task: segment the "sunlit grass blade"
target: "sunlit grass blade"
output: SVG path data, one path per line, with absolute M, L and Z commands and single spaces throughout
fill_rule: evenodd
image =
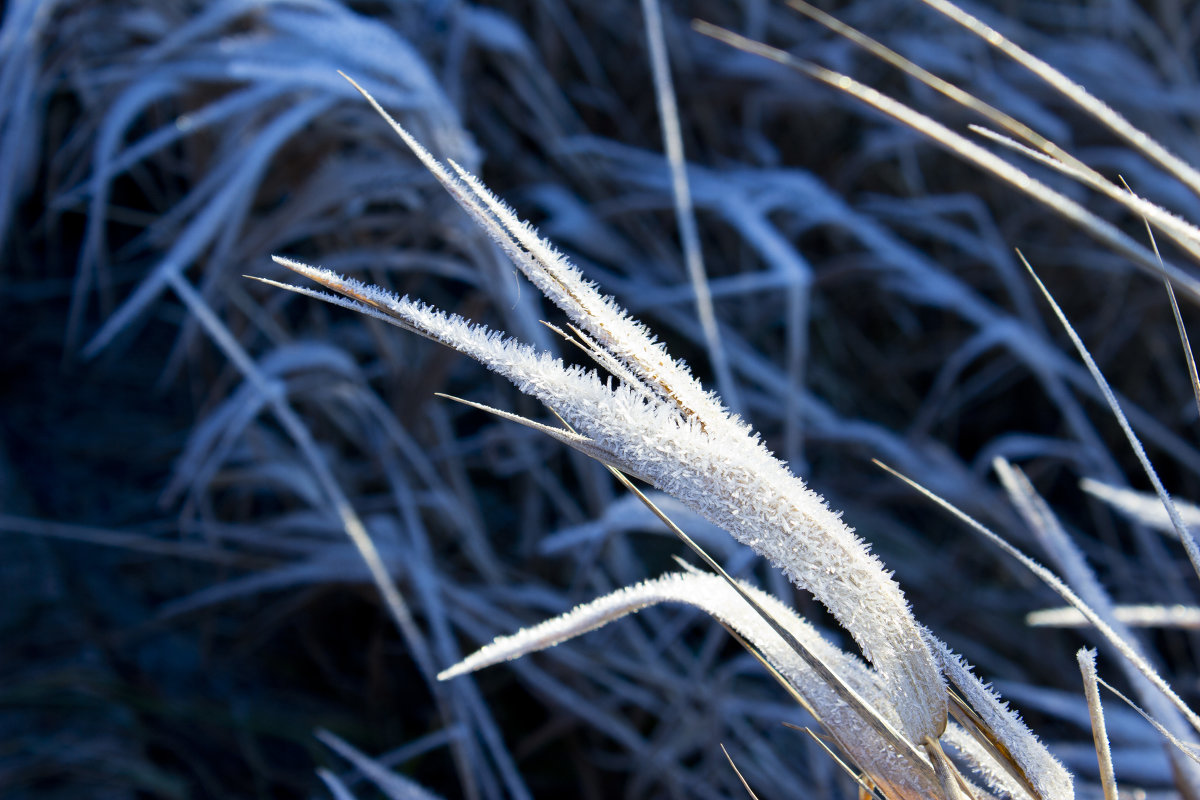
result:
M 1123 516 L 1134 522 L 1176 537 L 1177 531 L 1171 518 L 1158 495 L 1150 492 L 1141 492 L 1089 478 L 1082 478 L 1078 484 L 1082 490 L 1105 503 Z M 1172 498 L 1180 518 L 1189 530 L 1200 528 L 1200 506 Z
M 1187 720 L 1196 731 L 1200 732 L 1200 717 L 1175 692 L 1149 663 L 1135 650 L 1103 619 L 1056 575 L 966 513 L 913 480 L 892 470 L 879 462 L 875 463 L 954 516 L 990 541 L 1036 576 L 1086 618 L 1122 656 L 1167 697 L 1171 703 Z
M 977 166 L 994 177 L 1012 186 L 1078 226 L 1099 242 L 1125 257 L 1149 274 L 1167 277 L 1196 301 L 1200 301 L 1200 284 L 1191 276 L 1168 263 L 1162 263 L 1149 251 L 1113 225 L 1078 203 L 936 121 L 848 76 L 796 57 L 788 53 L 705 22 L 696 22 L 695 26 L 698 31 L 746 52 L 761 56 L 801 72 L 876 109 L 930 139 L 951 153 Z
M 736 412 L 740 405 L 727 354 L 721 340 L 702 254 L 699 231 L 688 178 L 678 107 L 672 80 L 659 0 L 640 0 L 650 58 L 652 75 L 664 145 L 670 169 L 676 221 L 689 278 L 694 291 L 697 314 L 703 332 L 708 355 L 724 402 Z
M 1012 41 L 996 30 L 949 0 L 921 0 L 927 5 L 956 22 L 1036 75 L 1080 108 L 1092 116 L 1185 184 L 1195 193 L 1200 195 L 1200 172 L 1165 148 L 1083 87 Z
M 758 800 L 757 794 L 755 794 L 737 766 L 729 752 L 722 743 L 721 748 L 729 763 L 731 768 L 733 769 L 739 780 L 745 789 L 748 797 L 752 800 Z
M 1007 140 L 1006 145 L 1021 150 L 1024 154 L 1058 170 L 1142 216 L 1168 235 L 1195 257 L 1200 258 L 1200 228 L 1156 205 L 1139 197 L 1126 187 L 1122 188 L 1060 146 L 1019 120 L 927 70 L 877 41 L 802 0 L 789 0 L 789 6 L 824 25 L 894 67 L 961 105 L 984 117 L 998 127 L 1025 141 L 1031 149 L 1027 150 L 1018 142 Z M 1005 141 L 998 135 L 972 125 L 973 130 L 997 140 Z
M 1058 304 L 1023 255 L 1018 250 L 1018 255 L 1063 327 L 1099 388 L 1113 415 L 1120 426 L 1130 446 L 1163 505 L 1196 573 L 1200 576 L 1200 549 L 1191 533 L 1185 525 L 1173 500 L 1166 490 L 1108 383 L 1083 342 Z
M 1200 607 L 1184 606 L 1138 605 L 1115 605 L 1112 609 L 1113 617 L 1122 624 L 1132 628 L 1141 627 L 1173 628 L 1193 630 L 1200 630 Z M 1026 625 L 1037 626 L 1073 628 L 1090 626 L 1089 620 L 1072 607 L 1061 607 L 1030 612 L 1026 617 Z
M 1129 698 L 1103 679 L 1097 677 L 1098 684 L 1104 687 L 1133 710 L 1145 720 L 1177 750 L 1196 764 L 1200 766 L 1200 744 L 1184 740 L 1173 733 Z
M 1112 760 L 1112 755 L 1103 710 L 1099 696 L 1099 687 L 1096 669 L 1096 652 L 1085 648 L 1078 651 L 1077 656 L 1083 679 L 1085 692 L 1100 771 L 1101 784 L 1105 800 L 1117 800 L 1118 794 Z

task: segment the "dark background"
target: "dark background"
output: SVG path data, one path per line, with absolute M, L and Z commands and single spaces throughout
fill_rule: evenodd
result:
M 322 729 L 445 797 L 511 795 L 520 777 L 533 797 L 741 797 L 721 742 L 761 797 L 852 797 L 854 788 L 809 737 L 779 724 L 807 719 L 718 626 L 683 609 L 655 609 L 559 648 L 451 685 L 431 682 L 414 647 L 438 670 L 492 638 L 673 566 L 682 551 L 599 470 L 546 439 L 433 397 L 443 391 L 538 417 L 542 410 L 475 364 L 367 320 L 244 280 L 243 274 L 281 277 L 269 255 L 284 253 L 346 271 L 557 350 L 538 319 L 559 320 L 436 186 L 336 70 L 352 74 L 439 156 L 463 161 L 712 383 L 679 248 L 640 9 L 634 2 L 423 3 L 24 2 L 7 3 L 0 40 L 0 570 L 0 794 L 6 797 L 328 797 L 316 769 L 333 769 L 359 797 L 377 796 Z M 960 130 L 976 119 L 783 6 L 752 1 L 667 3 L 664 20 L 707 269 L 734 371 L 739 411 L 866 537 L 906 590 L 918 617 L 1012 695 L 1035 730 L 1084 752 L 1067 763 L 1089 776 L 1088 733 L 1049 701 L 1082 709 L 1074 651 L 1088 640 L 1077 632 L 1027 627 L 1024 615 L 1057 600 L 993 549 L 869 463 L 878 456 L 942 493 L 1044 560 L 989 474 L 991 458 L 1005 454 L 1028 470 L 1118 602 L 1190 603 L 1195 583 L 1176 543 L 1126 524 L 1078 489 L 1079 477 L 1149 486 L 1012 253 L 1019 246 L 1045 278 L 1116 387 L 1141 414 L 1138 427 L 1171 492 L 1200 498 L 1195 402 L 1163 287 L 1036 204 L 837 92 L 693 33 L 689 20 L 704 18 L 854 75 Z M 978 11 L 1195 164 L 1199 9 L 1182 0 L 1110 3 L 996 2 Z M 839 16 L 1034 126 L 1102 171 L 1189 219 L 1200 219 L 1199 201 L 1037 80 L 916 1 L 839 2 Z M 368 527 L 415 621 L 402 636 L 347 538 L 329 486 L 335 485 Z M 1169 630 L 1147 640 L 1185 699 L 1195 694 L 1195 639 Z M 822 610 L 729 542 L 709 534 L 705 545 L 827 626 Z M 1036 166 L 1032 170 L 1140 238 L 1141 224 Z M 1152 750 L 1123 757 L 1149 789 L 1170 785 Z M 259 379 L 280 390 L 283 406 L 266 404 Z

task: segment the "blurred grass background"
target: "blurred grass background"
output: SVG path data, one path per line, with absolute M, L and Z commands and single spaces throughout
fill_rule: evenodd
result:
M 659 609 L 546 654 L 441 687 L 413 650 L 441 669 L 480 643 L 617 586 L 669 570 L 680 549 L 598 469 L 544 439 L 433 398 L 439 390 L 536 415 L 537 409 L 471 363 L 353 316 L 266 290 L 239 276 L 276 274 L 268 255 L 288 254 L 371 279 L 554 349 L 540 319 L 558 320 L 409 157 L 335 70 L 357 78 L 438 154 L 472 168 L 709 380 L 711 374 L 679 249 L 639 6 L 635 2 L 344 2 L 12 0 L 0 30 L 0 409 L 0 636 L 0 794 L 6 797 L 327 797 L 315 769 L 334 769 L 361 798 L 378 791 L 313 734 L 321 728 L 445 796 L 741 797 L 718 743 L 723 742 L 760 796 L 850 797 L 853 789 L 814 742 L 779 723 L 806 719 L 720 630 L 687 612 Z M 1026 627 L 1023 615 L 1053 602 L 1045 592 L 870 465 L 879 456 L 1033 548 L 987 473 L 993 455 L 1018 459 L 1065 518 L 1118 601 L 1191 602 L 1186 563 L 1159 534 L 1126 527 L 1077 489 L 1080 476 L 1142 486 L 1117 430 L 1015 265 L 1018 245 L 1047 280 L 1121 393 L 1171 491 L 1200 499 L 1195 409 L 1163 289 L 1039 208 L 846 98 L 692 33 L 690 19 L 707 19 L 855 75 L 962 129 L 971 119 L 778 3 L 700 1 L 665 5 L 666 32 L 706 262 L 742 412 L 895 568 L 920 620 L 982 668 L 1067 755 L 1085 736 L 1072 654 L 1081 634 Z M 1200 8 L 1184 1 L 997 2 L 975 10 L 1069 74 L 1196 165 Z M 1200 203 L 998 56 L 915 1 L 861 0 L 831 6 L 842 18 L 1019 117 L 1156 202 L 1199 221 Z M 417 640 L 399 634 L 345 534 L 325 473 L 364 519 L 416 621 Z M 1185 698 L 1195 694 L 1196 638 L 1171 630 L 1149 640 Z M 791 598 L 787 584 L 682 510 L 679 520 L 733 567 Z M 1150 791 L 1171 782 L 1137 723 L 1122 721 L 1124 754 Z M 1100 206 L 1096 208 L 1136 235 L 1141 222 Z M 284 406 L 303 422 L 303 437 L 280 416 Z M 1067 761 L 1087 776 L 1089 750 Z

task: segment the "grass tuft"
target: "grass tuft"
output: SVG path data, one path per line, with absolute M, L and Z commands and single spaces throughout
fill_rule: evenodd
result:
M 849 0 L 830 12 L 805 4 L 511 3 L 277 2 L 165 3 L 15 0 L 0 24 L 0 271 L 0 560 L 7 585 L 0 791 L 5 797 L 183 796 L 744 797 L 1058 797 L 1196 795 L 1196 571 L 1186 562 L 1200 489 L 1199 393 L 1186 332 L 1195 323 L 1197 234 L 1195 9 L 1179 0 L 953 6 L 948 0 Z M 639 614 L 499 668 L 437 680 L 496 637 L 512 654 L 559 634 L 640 607 Z M 870 462 L 892 464 L 1014 558 L 1005 561 Z M 1014 250 L 1024 252 L 1089 355 L 1071 353 Z M 363 320 L 277 289 L 290 268 L 346 294 L 299 293 L 369 313 Z M 1109 701 L 1103 707 L 1107 735 L 1095 735 L 1096 686 L 1135 698 L 1153 724 Z M 356 76 L 413 146 L 405 150 L 339 71 Z M 717 576 L 679 566 L 679 536 Z M 1023 711 L 1010 710 L 965 666 L 968 659 Z M 1094 681 L 1076 653 L 1084 642 L 1100 650 Z M 447 344 L 487 363 L 490 373 L 447 351 Z M 393 334 L 382 321 L 436 340 Z

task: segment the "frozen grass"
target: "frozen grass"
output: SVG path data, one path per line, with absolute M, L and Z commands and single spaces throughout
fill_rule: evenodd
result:
M 1168 263 L 1191 275 L 1189 228 L 1140 199 L 1197 222 L 1200 200 L 1149 158 L 962 29 L 915 2 L 845 2 L 837 16 L 1034 128 L 1114 183 L 1121 174 L 1139 197 L 1109 190 L 1076 165 L 1050 170 L 1009 149 L 975 140 L 1094 216 L 1099 242 L 842 94 L 691 31 L 696 16 L 884 88 L 965 136 L 975 118 L 784 6 L 698 4 L 660 8 L 680 131 L 673 138 L 661 56 L 653 61 L 636 3 L 482 7 L 338 2 L 102 3 L 9 2 L 0 36 L 0 149 L 4 255 L 5 409 L 0 487 L 7 605 L 3 794 L 70 797 L 99 783 L 116 795 L 368 795 L 363 776 L 387 796 L 405 796 L 414 781 L 447 796 L 746 796 L 727 754 L 757 796 L 852 797 L 852 784 L 819 743 L 778 723 L 815 724 L 723 630 L 666 605 L 473 679 L 438 682 L 435 675 L 484 643 L 670 569 L 678 549 L 599 467 L 536 433 L 435 398 L 438 391 L 536 418 L 537 408 L 465 360 L 344 313 L 290 300 L 238 277 L 268 273 L 273 252 L 319 262 L 580 360 L 541 320 L 568 330 L 336 72 L 354 74 L 433 155 L 476 174 L 694 367 L 705 386 L 732 386 L 746 421 L 874 545 L 924 623 L 1020 703 L 1087 791 L 1101 783 L 1072 629 L 1025 626 L 1025 615 L 1057 601 L 869 463 L 884 461 L 1032 552 L 1042 552 L 1078 595 L 1103 586 L 1113 625 L 1134 625 L 1124 607 L 1195 607 L 1195 581 L 1178 545 L 1126 488 L 1149 489 L 1090 375 L 1072 354 L 1012 251 L 1019 245 L 1077 326 L 1172 495 L 1200 500 L 1194 399 L 1162 284 L 1134 271 L 1158 267 L 1140 218 L 1149 217 Z M 1200 163 L 1191 131 L 1197 86 L 1190 4 L 1161 2 L 1152 16 L 1132 2 L 1028 3 L 989 21 L 1096 93 L 1188 164 Z M 1154 732 L 1101 694 L 1119 787 L 1173 792 L 1176 778 Z M 841 649 L 831 618 L 739 546 L 676 507 L 666 509 L 732 573 L 796 605 Z M 1198 642 L 1169 627 L 1141 640 L 1140 651 L 1190 704 Z M 1032 534 L 989 472 L 996 456 L 1019 464 L 1059 519 Z M 1118 680 L 1122 662 L 1098 641 L 1100 679 Z M 1127 525 L 1077 488 L 1082 477 L 1092 493 L 1146 524 Z M 1147 698 L 1137 673 L 1121 685 L 1178 734 Z M 1185 280 L 1179 282 L 1185 325 L 1196 318 Z M 698 283 L 696 237 L 708 280 Z

